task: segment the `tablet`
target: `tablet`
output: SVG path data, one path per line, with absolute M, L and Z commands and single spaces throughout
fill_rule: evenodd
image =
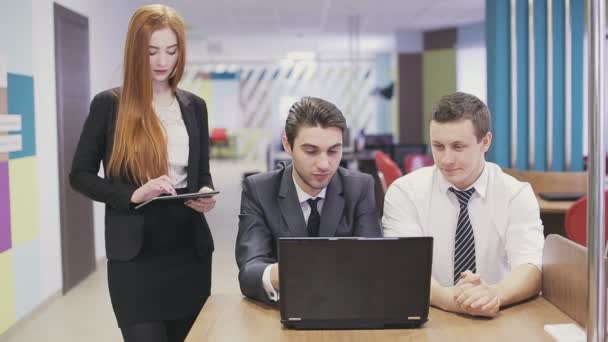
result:
M 212 197 L 217 194 L 219 194 L 219 191 L 212 191 L 210 192 L 203 192 L 189 193 L 174 195 L 164 195 L 156 197 L 145 202 L 141 203 L 135 207 L 136 210 L 141 208 L 150 203 L 158 201 L 175 200 L 185 200 L 190 199 L 205 198 Z

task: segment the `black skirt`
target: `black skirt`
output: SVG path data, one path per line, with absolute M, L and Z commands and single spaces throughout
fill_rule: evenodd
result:
M 123 328 L 139 323 L 154 321 L 173 320 L 196 316 L 210 294 L 211 278 L 211 253 L 205 257 L 198 256 L 195 247 L 193 220 L 200 219 L 197 212 L 184 205 L 183 201 L 161 201 L 144 207 L 144 238 L 142 248 L 138 256 L 128 261 L 108 261 L 108 279 L 111 301 L 119 326 Z M 178 194 L 186 191 L 179 189 Z

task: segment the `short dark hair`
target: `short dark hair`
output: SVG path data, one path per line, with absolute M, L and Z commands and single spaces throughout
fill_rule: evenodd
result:
M 312 97 L 304 97 L 292 105 L 285 123 L 285 134 L 290 146 L 293 146 L 299 128 L 303 126 L 313 127 L 320 126 L 323 128 L 334 127 L 338 128 L 344 133 L 347 128 L 346 121 L 341 111 L 333 104 L 323 99 Z
M 475 131 L 476 136 L 479 142 L 491 129 L 491 115 L 485 103 L 475 96 L 467 93 L 459 92 L 443 96 L 433 107 L 431 120 L 442 123 L 464 120 L 467 119 L 472 121 Z

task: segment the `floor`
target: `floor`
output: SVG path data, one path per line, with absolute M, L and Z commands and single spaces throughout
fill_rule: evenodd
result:
M 13 328 L 0 337 L 0 342 L 60 341 L 65 342 L 94 342 L 123 341 L 112 311 L 108 292 L 105 262 L 100 262 L 97 270 L 89 277 L 66 295 L 55 297 Z M 212 276 L 212 293 L 240 293 L 237 280 L 237 269 L 234 257 L 234 247 L 237 229 L 240 200 L 240 185 L 243 173 L 266 170 L 264 163 L 223 160 L 212 160 L 211 167 L 215 187 L 222 192 L 217 198 L 216 208 L 206 216 L 214 236 L 215 247 Z

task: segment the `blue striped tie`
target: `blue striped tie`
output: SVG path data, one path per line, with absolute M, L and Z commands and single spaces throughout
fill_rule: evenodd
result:
M 468 210 L 468 203 L 472 195 L 475 191 L 475 187 L 465 191 L 459 191 L 450 186 L 449 190 L 455 194 L 460 204 L 460 209 L 455 237 L 454 264 L 454 284 L 456 284 L 460 278 L 461 273 L 468 270 L 476 274 L 475 240 L 472 227 L 470 222 Z

